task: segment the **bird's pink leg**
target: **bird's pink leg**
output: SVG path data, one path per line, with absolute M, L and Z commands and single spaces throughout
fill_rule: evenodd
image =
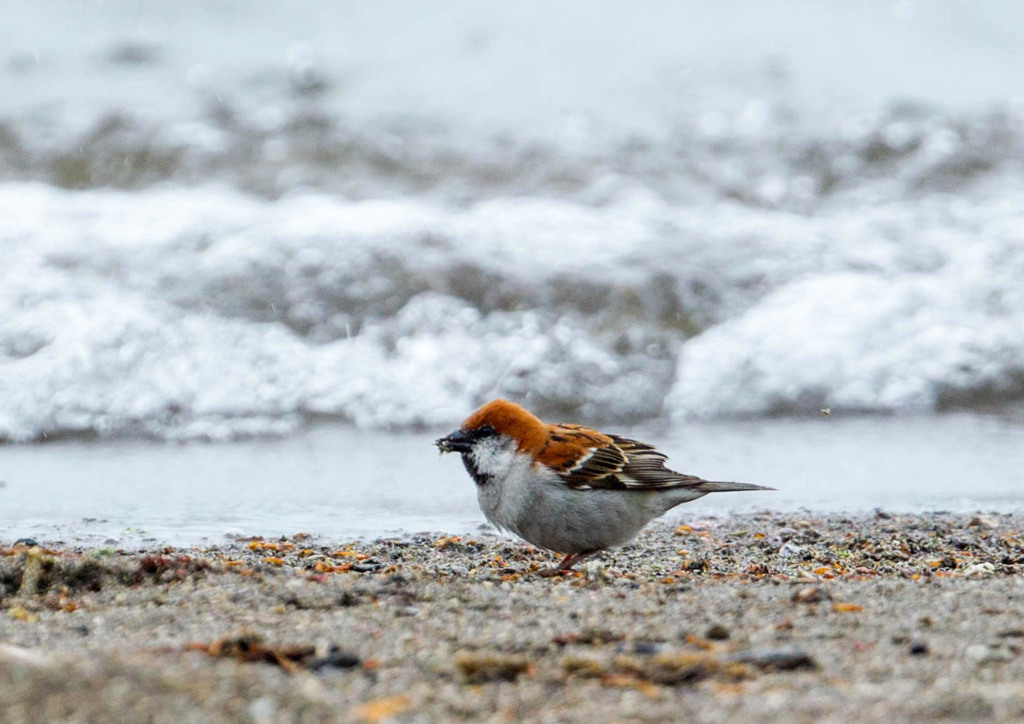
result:
M 572 570 L 572 567 L 586 554 L 566 554 L 557 566 L 557 570 L 564 571 Z
M 565 555 L 556 567 L 542 570 L 540 574 L 547 577 L 555 576 L 563 572 L 571 571 L 574 566 L 582 559 L 592 554 L 597 551 L 586 551 L 584 552 Z

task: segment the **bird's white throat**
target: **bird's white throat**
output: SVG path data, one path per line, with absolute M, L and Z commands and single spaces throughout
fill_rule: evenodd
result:
M 505 435 L 495 435 L 476 442 L 468 454 L 477 473 L 482 476 L 489 478 L 504 478 L 511 472 L 516 465 L 516 451 L 517 445 L 515 440 Z

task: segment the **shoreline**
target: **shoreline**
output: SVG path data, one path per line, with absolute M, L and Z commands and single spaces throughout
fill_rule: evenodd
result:
M 68 717 L 97 720 L 354 721 L 522 720 L 595 721 L 622 720 L 890 721 L 941 718 L 1011 720 L 1024 716 L 1024 515 L 764 513 L 651 524 L 635 543 L 584 562 L 574 575 L 546 579 L 536 574 L 556 557 L 484 531 L 471 536 L 410 536 L 342 544 L 315 537 L 254 539 L 205 548 L 170 548 L 149 552 L 30 548 L 0 543 L 0 703 L 0 718 L 12 721 Z

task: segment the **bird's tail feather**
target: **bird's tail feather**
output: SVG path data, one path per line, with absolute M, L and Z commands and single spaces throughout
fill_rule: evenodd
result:
M 753 484 L 735 482 L 713 481 L 704 481 L 695 487 L 696 490 L 704 493 L 719 492 L 743 491 L 766 490 L 775 490 L 774 488 Z

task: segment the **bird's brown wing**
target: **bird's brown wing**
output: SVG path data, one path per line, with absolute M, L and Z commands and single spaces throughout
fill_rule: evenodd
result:
M 646 489 L 696 486 L 707 481 L 697 476 L 683 474 L 665 467 L 667 457 L 648 444 L 631 439 L 611 436 L 615 445 L 626 455 L 627 462 L 615 476 L 627 489 Z
M 579 489 L 646 490 L 698 485 L 706 481 L 698 477 L 680 474 L 665 467 L 666 456 L 645 443 L 613 435 L 606 435 L 581 426 L 571 425 L 553 425 L 549 431 L 549 441 L 538 456 L 538 460 L 557 472 L 568 487 Z

